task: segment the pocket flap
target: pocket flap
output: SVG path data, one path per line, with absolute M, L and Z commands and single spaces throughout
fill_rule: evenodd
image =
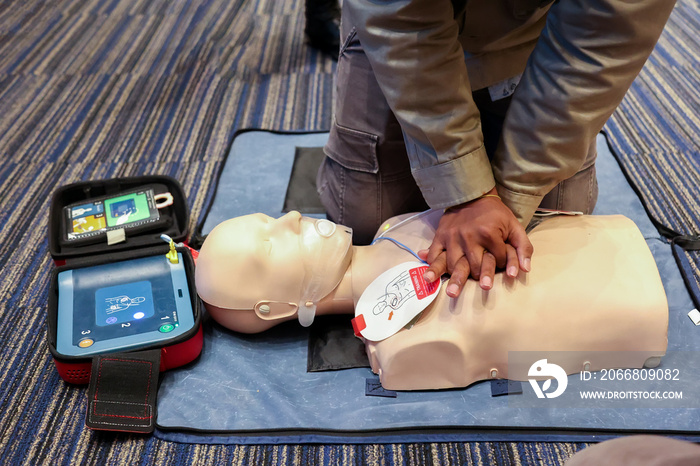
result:
M 334 123 L 331 129 L 328 142 L 325 148 L 325 152 L 331 159 L 348 169 L 353 170 L 376 174 L 379 170 L 376 151 L 378 136 L 368 133 L 344 127 Z

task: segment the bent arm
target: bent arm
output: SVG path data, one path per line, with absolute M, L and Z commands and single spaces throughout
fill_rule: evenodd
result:
M 403 129 L 412 170 L 418 185 L 431 208 L 444 208 L 467 202 L 489 191 L 495 184 L 491 167 L 483 145 L 479 114 L 473 100 L 462 49 L 458 41 L 458 29 L 450 0 L 393 0 L 378 2 L 370 0 L 347 0 L 343 13 L 357 26 L 357 33 L 382 91 Z
M 504 126 L 501 142 L 492 164 L 499 194 L 524 226 L 528 223 L 544 195 L 560 182 L 572 176 L 582 168 L 590 144 L 620 102 L 652 51 L 674 6 L 675 0 L 654 0 L 634 2 L 611 0 L 563 0 L 553 5 L 548 15 L 546 26 L 533 52 L 511 103 Z

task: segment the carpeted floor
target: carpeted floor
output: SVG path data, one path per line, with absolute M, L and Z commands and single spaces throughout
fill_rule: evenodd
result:
M 500 443 L 480 442 L 439 444 L 262 446 L 198 446 L 174 444 L 147 437 L 93 433 L 84 427 L 85 389 L 67 385 L 58 376 L 46 348 L 44 330 L 50 260 L 46 235 L 49 199 L 55 187 L 79 180 L 145 174 L 168 174 L 181 181 L 190 202 L 192 230 L 211 194 L 212 181 L 237 129 L 249 128 L 284 130 L 327 130 L 331 114 L 333 62 L 305 46 L 303 36 L 303 1 L 181 0 L 4 0 L 0 5 L 0 259 L 2 270 L 0 285 L 0 457 L 4 464 L 262 464 L 354 463 L 363 464 L 442 462 L 448 464 L 558 464 L 585 445 L 573 443 Z M 676 24 L 686 28 L 688 19 L 674 15 Z M 623 114 L 621 123 L 639 117 Z

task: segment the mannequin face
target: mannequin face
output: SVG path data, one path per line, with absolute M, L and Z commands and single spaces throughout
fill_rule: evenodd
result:
M 243 281 L 248 282 L 252 279 L 256 282 L 262 282 L 273 287 L 277 284 L 284 284 L 291 289 L 301 290 L 302 281 L 304 277 L 304 256 L 300 239 L 302 227 L 301 216 L 298 212 L 291 212 L 277 219 L 261 214 L 255 214 L 241 223 L 246 234 L 235 234 L 235 241 L 241 241 L 237 249 L 241 250 L 241 256 L 247 255 L 249 263 L 243 264 L 244 276 Z M 299 301 L 298 297 L 291 302 Z
M 329 270 L 328 261 L 342 262 L 347 254 L 350 238 L 348 232 L 326 220 L 316 220 L 303 217 L 297 212 L 291 212 L 277 219 L 261 214 L 254 214 L 236 218 L 221 223 L 209 234 L 201 249 L 196 268 L 196 282 L 199 295 L 206 304 L 223 309 L 251 310 L 262 301 L 291 303 L 281 310 L 293 316 L 297 305 L 303 300 L 309 299 L 308 292 L 310 285 L 320 284 L 320 288 L 328 294 L 341 278 L 334 273 L 336 268 L 343 268 L 341 262 Z

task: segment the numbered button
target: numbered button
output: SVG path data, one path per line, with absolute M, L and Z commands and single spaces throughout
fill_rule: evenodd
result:
M 167 323 L 169 324 L 164 324 L 160 326 L 159 331 L 162 333 L 168 333 L 174 330 L 175 328 L 176 327 L 172 324 Z
M 81 340 L 78 344 L 78 346 L 82 348 L 87 348 L 93 345 L 94 344 L 94 340 L 93 340 L 89 338 Z

